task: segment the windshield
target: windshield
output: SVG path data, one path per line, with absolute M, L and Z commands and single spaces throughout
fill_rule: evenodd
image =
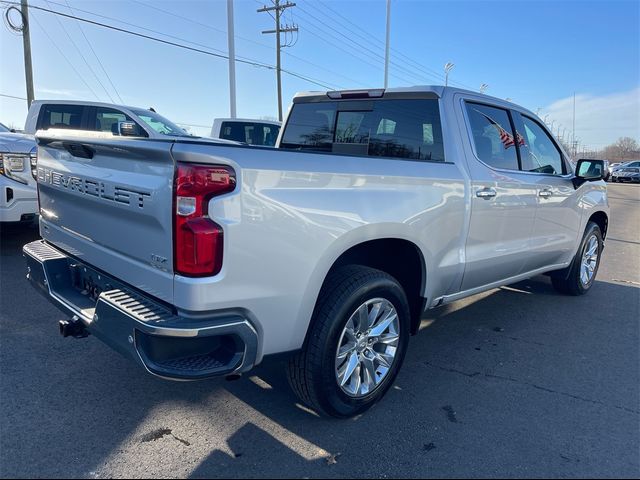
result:
M 5 126 L 4 124 L 0 123 L 0 133 L 3 133 L 10 132 L 10 129 Z
M 144 123 L 158 133 L 163 135 L 172 136 L 193 136 L 177 125 L 160 115 L 149 110 L 145 110 L 133 109 L 132 112 L 138 116 Z

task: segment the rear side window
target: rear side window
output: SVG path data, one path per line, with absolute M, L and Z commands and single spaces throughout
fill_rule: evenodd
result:
M 477 156 L 486 164 L 494 168 L 518 170 L 519 168 L 514 135 L 509 115 L 507 110 L 469 102 L 466 106 Z
M 41 116 L 39 120 L 39 124 L 38 129 L 60 128 L 73 129 L 81 129 L 82 123 L 82 115 L 84 107 L 80 105 L 43 105 L 41 111 Z
M 275 145 L 279 131 L 279 126 L 268 124 L 244 122 L 222 122 L 221 127 L 220 138 L 242 142 L 252 145 L 273 146 Z
M 444 153 L 438 101 L 427 99 L 408 99 L 404 100 L 370 100 L 337 102 L 303 103 L 294 105 L 280 147 L 304 150 L 312 150 L 352 155 L 389 157 L 433 161 L 444 161 Z

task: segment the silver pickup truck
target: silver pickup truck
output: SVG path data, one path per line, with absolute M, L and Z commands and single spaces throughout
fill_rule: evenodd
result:
M 150 373 L 168 379 L 197 379 L 214 376 L 237 376 L 276 354 L 288 354 L 289 382 L 302 401 L 317 411 L 342 418 L 361 413 L 386 394 L 401 367 L 410 336 L 418 331 L 422 311 L 545 272 L 559 291 L 579 296 L 593 287 L 607 231 L 609 212 L 602 160 L 580 160 L 574 173 L 565 153 L 535 114 L 516 105 L 484 95 L 447 87 L 416 87 L 399 89 L 304 93 L 296 95 L 275 149 L 214 143 L 200 140 L 112 137 L 51 130 L 37 134 L 41 240 L 24 246 L 30 282 L 71 318 L 59 323 L 62 335 L 81 337 L 91 333 L 142 366 Z

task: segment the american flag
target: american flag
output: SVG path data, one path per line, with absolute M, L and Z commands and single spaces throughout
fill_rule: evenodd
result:
M 499 123 L 495 121 L 487 115 L 483 113 L 478 110 L 475 110 L 479 113 L 489 121 L 494 128 L 498 131 L 500 138 L 501 143 L 503 144 L 505 149 L 507 149 L 515 145 L 515 143 L 513 135 L 507 132 Z M 519 146 L 525 146 L 525 142 L 524 138 L 521 134 L 517 132 L 516 136 Z

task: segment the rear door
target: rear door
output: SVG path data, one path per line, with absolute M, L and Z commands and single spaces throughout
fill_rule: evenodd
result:
M 89 133 L 81 140 L 58 133 L 45 133 L 39 137 L 38 184 L 41 213 L 41 234 L 44 239 L 56 245 L 67 253 L 158 298 L 171 302 L 173 297 L 173 237 L 172 226 L 174 162 L 171 153 L 172 141 L 117 138 L 97 138 L 104 133 Z
M 509 278 L 522 273 L 531 247 L 530 239 L 534 224 L 537 200 L 537 186 L 532 176 L 520 172 L 516 143 L 521 140 L 516 137 L 510 111 L 502 107 L 471 101 L 463 101 L 463 107 L 466 127 L 470 144 L 468 163 L 471 177 L 471 218 L 466 248 L 465 270 L 461 290 L 469 290 Z

